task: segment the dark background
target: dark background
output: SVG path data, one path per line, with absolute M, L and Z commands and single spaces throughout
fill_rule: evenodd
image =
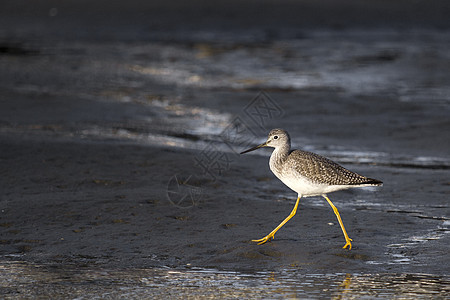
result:
M 34 296 L 40 293 L 33 288 L 52 285 L 48 297 L 67 294 L 71 286 L 79 286 L 79 295 L 87 295 L 92 287 L 92 276 L 99 270 L 151 270 L 207 268 L 248 272 L 269 272 L 283 293 L 300 290 L 306 274 L 337 274 L 338 280 L 325 293 L 331 297 L 343 284 L 362 296 L 376 287 L 384 295 L 444 294 L 448 283 L 449 208 L 450 88 L 450 3 L 446 1 L 0 1 L 0 264 L 12 274 L 26 274 L 12 285 L 9 275 L 0 275 L 1 292 Z M 288 129 L 295 147 L 320 153 L 361 174 L 384 181 L 382 189 L 342 191 L 329 196 L 339 210 L 354 245 L 351 251 L 343 250 L 344 239 L 330 207 L 321 198 L 303 198 L 297 215 L 278 232 L 275 240 L 260 247 L 249 241 L 266 235 L 291 211 L 296 195 L 275 178 L 268 168 L 268 149 L 243 157 L 236 154 L 244 144 L 224 141 L 222 134 L 238 115 L 246 122 L 245 108 L 263 90 L 282 111 L 282 116 L 268 117 L 262 127 L 249 122 L 251 129 L 240 136 L 248 145 L 261 142 L 272 127 Z M 217 155 L 226 155 L 230 160 L 223 170 L 199 168 L 198 159 L 212 145 Z M 175 206 L 168 196 L 174 175 L 190 180 L 187 185 L 180 182 L 180 193 L 190 200 Z M 142 282 L 119 274 L 115 281 L 142 287 Z M 161 293 L 174 282 L 164 276 Z M 293 295 L 309 298 L 308 290 Z M 325 292 L 319 283 L 313 292 Z M 388 274 L 374 280 L 371 274 Z M 329 284 L 324 275 L 317 280 Z M 110 285 L 95 284 L 101 290 Z M 81 269 L 84 275 L 72 278 Z

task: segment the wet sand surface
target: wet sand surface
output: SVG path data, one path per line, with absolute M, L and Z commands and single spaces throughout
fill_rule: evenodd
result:
M 372 3 L 369 10 L 349 0 L 339 7 L 305 3 L 261 6 L 253 16 L 254 2 L 182 5 L 148 4 L 135 1 L 124 4 L 85 3 L 44 1 L 33 7 L 14 1 L 7 1 L 0 13 L 0 191 L 0 292 L 3 298 L 63 297 L 70 298 L 220 297 L 225 298 L 343 298 L 362 297 L 445 298 L 449 292 L 450 158 L 450 88 L 449 19 L 442 17 L 449 8 L 444 0 L 431 7 L 420 2 Z M 282 127 L 290 132 L 294 147 L 322 154 L 361 174 L 384 181 L 383 187 L 338 192 L 328 195 L 339 210 L 354 246 L 351 251 L 341 249 L 345 242 L 332 210 L 321 197 L 302 198 L 297 215 L 278 232 L 273 241 L 259 246 L 250 241 L 265 236 L 289 214 L 297 197 L 268 170 L 269 150 L 264 149 L 241 156 L 236 153 L 262 142 L 271 128 Z

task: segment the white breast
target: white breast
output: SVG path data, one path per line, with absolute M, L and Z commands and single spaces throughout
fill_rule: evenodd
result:
M 280 175 L 275 174 L 283 183 L 291 189 L 299 194 L 304 197 L 314 196 L 318 196 L 336 191 L 341 190 L 347 189 L 353 187 L 352 185 L 331 185 L 314 183 L 305 177 L 301 176 L 293 178 L 294 177 L 287 177 Z

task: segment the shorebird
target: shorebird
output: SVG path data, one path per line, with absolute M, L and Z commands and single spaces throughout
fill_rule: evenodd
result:
M 298 194 L 297 200 L 292 211 L 276 228 L 263 238 L 251 241 L 263 244 L 273 239 L 276 232 L 296 214 L 299 202 L 301 197 L 323 196 L 332 208 L 337 218 L 345 238 L 346 244 L 342 247 L 350 250 L 352 247 L 351 240 L 346 231 L 338 210 L 327 196 L 328 193 L 351 188 L 369 186 L 378 186 L 382 185 L 382 181 L 366 177 L 350 171 L 338 164 L 324 157 L 314 153 L 300 150 L 291 150 L 291 142 L 289 134 L 284 129 L 274 129 L 270 131 L 267 139 L 264 143 L 242 152 L 242 154 L 264 147 L 270 147 L 274 148 L 269 161 L 270 169 L 278 179 Z

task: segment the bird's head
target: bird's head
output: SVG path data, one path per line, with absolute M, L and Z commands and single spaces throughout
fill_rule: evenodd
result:
M 264 147 L 271 147 L 275 148 L 280 147 L 286 144 L 290 146 L 290 137 L 288 133 L 285 130 L 281 129 L 274 129 L 270 131 L 267 139 L 264 143 L 244 151 L 239 154 L 243 154 Z

